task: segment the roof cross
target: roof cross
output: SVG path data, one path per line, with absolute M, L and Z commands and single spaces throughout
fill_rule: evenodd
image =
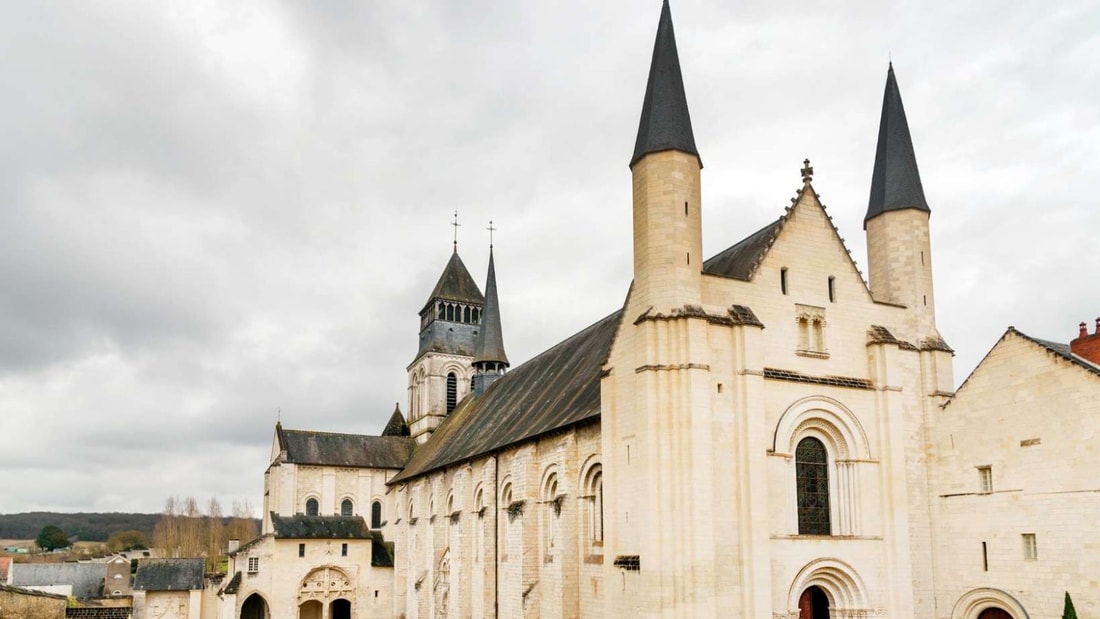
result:
M 457 210 L 454 213 L 454 220 L 451 224 L 454 228 L 454 239 L 453 243 L 455 251 L 457 251 L 457 233 L 460 226 L 458 222 L 458 215 Z
M 494 248 L 493 247 L 493 232 L 497 230 L 493 225 L 493 221 L 491 219 L 489 222 L 489 226 L 487 229 L 490 233 L 490 249 Z
M 812 177 L 814 172 L 813 168 L 810 164 L 809 159 L 804 159 L 804 167 L 801 169 L 802 179 L 804 183 L 808 184 L 812 181 Z

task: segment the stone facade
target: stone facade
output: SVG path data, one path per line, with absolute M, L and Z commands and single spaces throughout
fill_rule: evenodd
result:
M 64 619 L 66 615 L 67 600 L 65 596 L 29 590 L 0 584 L 0 619 Z

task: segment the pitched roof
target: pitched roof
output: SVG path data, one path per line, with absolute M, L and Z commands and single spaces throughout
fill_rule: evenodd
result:
M 508 360 L 504 348 L 502 332 L 499 302 L 497 292 L 493 251 L 490 246 L 490 253 L 485 294 L 485 300 L 482 312 L 482 326 L 477 339 L 473 363 L 486 362 L 494 362 L 508 365 Z
M 775 241 L 786 219 L 782 217 L 768 224 L 759 230 L 734 245 L 705 261 L 703 265 L 703 272 L 709 274 L 749 281 L 769 248 Z
M 41 564 L 25 563 L 15 563 L 10 568 L 11 585 L 22 586 L 72 585 L 72 597 L 80 599 L 98 597 L 101 593 L 106 574 L 106 563 L 45 563 Z
M 133 587 L 134 590 L 157 591 L 198 590 L 203 588 L 203 578 L 205 563 L 205 559 L 199 558 L 165 558 L 161 559 L 139 559 Z
M 242 572 L 237 571 L 229 581 L 218 593 L 219 595 L 226 594 L 234 594 L 238 593 L 242 580 Z
M 288 539 L 367 539 L 371 538 L 371 532 L 364 519 L 359 516 L 310 516 L 303 514 L 283 516 L 270 512 L 275 538 Z
M 424 307 L 427 308 L 435 299 L 443 299 L 465 303 L 482 304 L 484 299 L 480 289 L 459 256 L 456 249 L 452 254 Z
M 699 157 L 693 134 L 668 0 L 665 0 L 662 7 L 652 56 L 650 69 L 634 152 L 630 162 L 631 167 L 646 154 L 668 150 L 678 150 Z
M 281 449 L 286 451 L 286 461 L 297 464 L 401 469 L 408 460 L 416 444 L 411 438 L 399 436 L 376 436 L 293 430 L 284 429 L 277 423 L 276 430 Z
M 891 63 L 888 72 L 881 115 L 876 154 L 872 177 L 870 197 L 865 222 L 886 211 L 913 208 L 929 212 L 919 174 L 913 145 L 900 93 Z
M 1027 335 L 1010 326 L 1005 334 L 1011 332 L 1044 348 L 1055 355 L 1096 375 L 1100 375 L 1100 367 L 1072 353 L 1069 345 L 1036 338 Z
M 404 470 L 397 474 L 389 483 L 404 481 L 439 468 L 461 462 L 582 421 L 598 418 L 600 410 L 600 383 L 603 364 L 607 357 L 623 313 L 619 310 L 521 365 L 499 379 L 480 397 L 466 397 L 434 432 L 430 440 L 418 448 Z
M 371 563 L 372 567 L 393 567 L 393 544 L 385 542 L 381 531 L 370 531 L 372 542 L 372 554 Z
M 382 433 L 382 436 L 404 437 L 410 437 L 410 431 L 405 419 L 402 414 L 399 407 L 399 403 L 395 403 L 395 410 L 387 423 Z

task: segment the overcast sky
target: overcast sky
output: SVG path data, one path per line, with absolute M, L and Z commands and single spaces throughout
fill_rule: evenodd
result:
M 251 501 L 257 510 L 277 411 L 286 427 L 377 434 L 398 400 L 406 411 L 405 368 L 416 352 L 419 311 L 451 252 L 452 212 L 459 211 L 459 251 L 479 283 L 485 278 L 489 219 L 496 225 L 496 260 L 507 354 L 520 363 L 621 305 L 632 274 L 629 167 L 661 2 L 255 1 L 111 2 L 18 2 L 0 20 L 0 426 L 0 513 L 34 510 L 159 511 L 169 494 Z M 1066 342 L 1100 313 L 1100 211 L 1095 184 L 1100 164 L 1100 4 L 1092 0 L 1001 2 L 747 2 L 675 0 L 672 7 L 695 136 L 703 160 L 704 246 L 711 256 L 777 217 L 797 190 L 802 159 L 813 160 L 816 187 L 863 272 L 867 272 L 862 228 L 888 58 L 894 62 L 930 205 L 939 330 L 956 350 L 956 382 L 962 380 L 1010 324 L 1033 336 Z

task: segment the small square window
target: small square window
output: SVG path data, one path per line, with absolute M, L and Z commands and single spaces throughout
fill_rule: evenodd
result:
M 304 543 L 300 543 L 298 547 L 298 556 L 300 557 L 304 557 L 305 555 L 305 545 Z
M 1024 533 L 1022 536 L 1024 555 L 1024 560 L 1037 560 L 1037 548 L 1036 535 L 1033 533 Z
M 341 547 L 341 556 L 345 556 L 344 557 L 348 556 L 348 545 L 347 543 L 343 543 Z
M 991 466 L 979 466 L 977 468 L 979 476 L 979 491 L 982 493 L 992 493 L 993 491 L 992 473 Z
M 259 557 L 249 557 L 247 564 L 247 570 L 249 574 L 253 574 L 258 573 L 259 561 Z

